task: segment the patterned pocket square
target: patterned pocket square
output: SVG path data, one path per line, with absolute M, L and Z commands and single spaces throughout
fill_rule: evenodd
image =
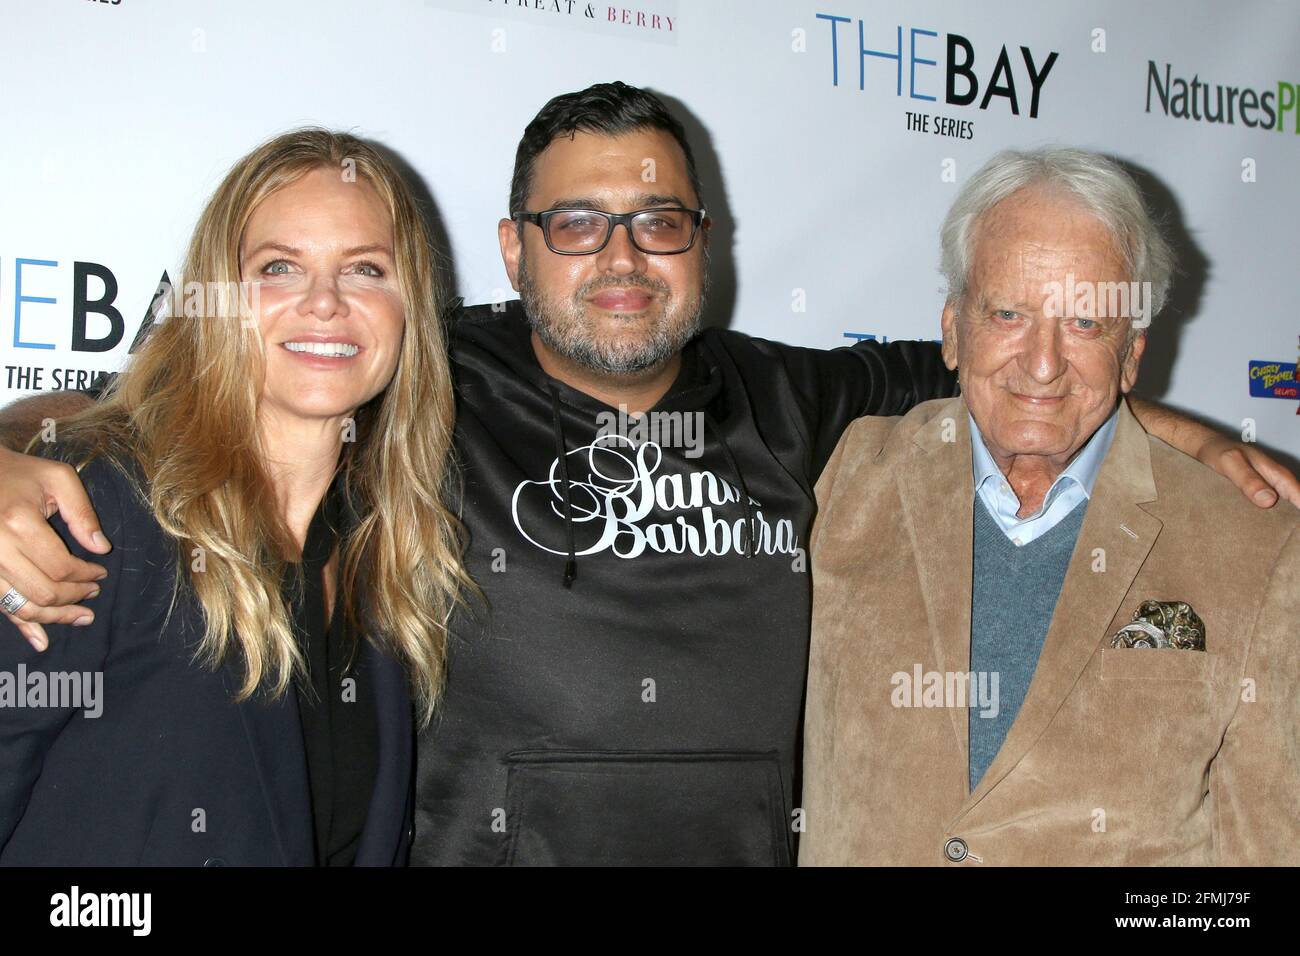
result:
M 1197 613 L 1186 602 L 1145 600 L 1134 614 L 1132 622 L 1122 628 L 1112 637 L 1111 648 L 1167 648 L 1206 651 L 1205 625 Z

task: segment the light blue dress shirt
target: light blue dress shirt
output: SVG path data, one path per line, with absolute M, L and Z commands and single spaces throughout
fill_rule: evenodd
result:
M 1018 546 L 1025 545 L 1046 533 L 1074 510 L 1081 501 L 1090 498 L 1093 486 L 1113 439 L 1118 416 L 1118 409 L 1097 430 L 1052 484 L 1040 509 L 1034 514 L 1022 519 L 1017 516 L 1020 502 L 991 455 L 973 418 L 970 423 L 973 458 L 973 474 L 976 491 L 988 512 L 1011 541 Z

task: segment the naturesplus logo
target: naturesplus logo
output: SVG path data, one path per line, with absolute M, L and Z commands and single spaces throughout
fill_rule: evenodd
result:
M 1288 113 L 1294 134 L 1300 135 L 1299 84 L 1278 80 L 1276 88 L 1259 92 L 1252 87 L 1225 85 L 1201 80 L 1197 72 L 1189 80 L 1174 73 L 1172 64 L 1164 63 L 1162 72 L 1154 61 L 1148 61 L 1146 92 L 1146 112 L 1152 112 L 1153 101 L 1165 116 L 1217 124 L 1236 125 L 1237 121 L 1249 128 L 1282 132 L 1286 130 Z

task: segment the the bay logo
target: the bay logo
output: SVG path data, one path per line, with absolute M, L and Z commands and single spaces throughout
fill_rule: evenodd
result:
M 846 79 L 857 73 L 858 89 L 865 91 L 869 82 L 879 87 L 892 81 L 896 96 L 903 97 L 904 73 L 907 77 L 907 96 L 911 99 L 988 110 L 991 106 L 1004 105 L 1012 115 L 1037 118 L 1046 81 L 1060 55 L 1055 50 L 1037 54 L 1028 46 L 1020 45 L 1016 56 L 1004 43 L 993 58 L 981 48 L 977 56 L 976 44 L 961 34 L 897 25 L 891 28 L 835 14 L 817 13 L 816 18 L 829 24 L 832 86 L 839 86 L 842 72 Z M 936 68 L 942 66 L 942 100 Z

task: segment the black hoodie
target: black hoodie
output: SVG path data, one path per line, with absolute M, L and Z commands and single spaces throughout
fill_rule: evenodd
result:
M 452 324 L 452 348 L 458 398 L 457 447 L 463 471 L 463 518 L 471 536 L 466 565 L 486 597 L 454 620 L 446 695 L 419 746 L 414 864 L 790 864 L 798 825 L 796 763 L 809 637 L 810 586 L 804 549 L 815 508 L 813 486 L 846 425 L 859 415 L 899 415 L 919 401 L 953 394 L 957 385 L 931 342 L 862 343 L 829 351 L 787 346 L 731 331 L 705 330 L 685 347 L 679 378 L 638 433 L 633 421 L 620 433 L 615 409 L 546 375 L 536 360 L 522 308 L 514 301 L 505 308 L 473 307 Z

